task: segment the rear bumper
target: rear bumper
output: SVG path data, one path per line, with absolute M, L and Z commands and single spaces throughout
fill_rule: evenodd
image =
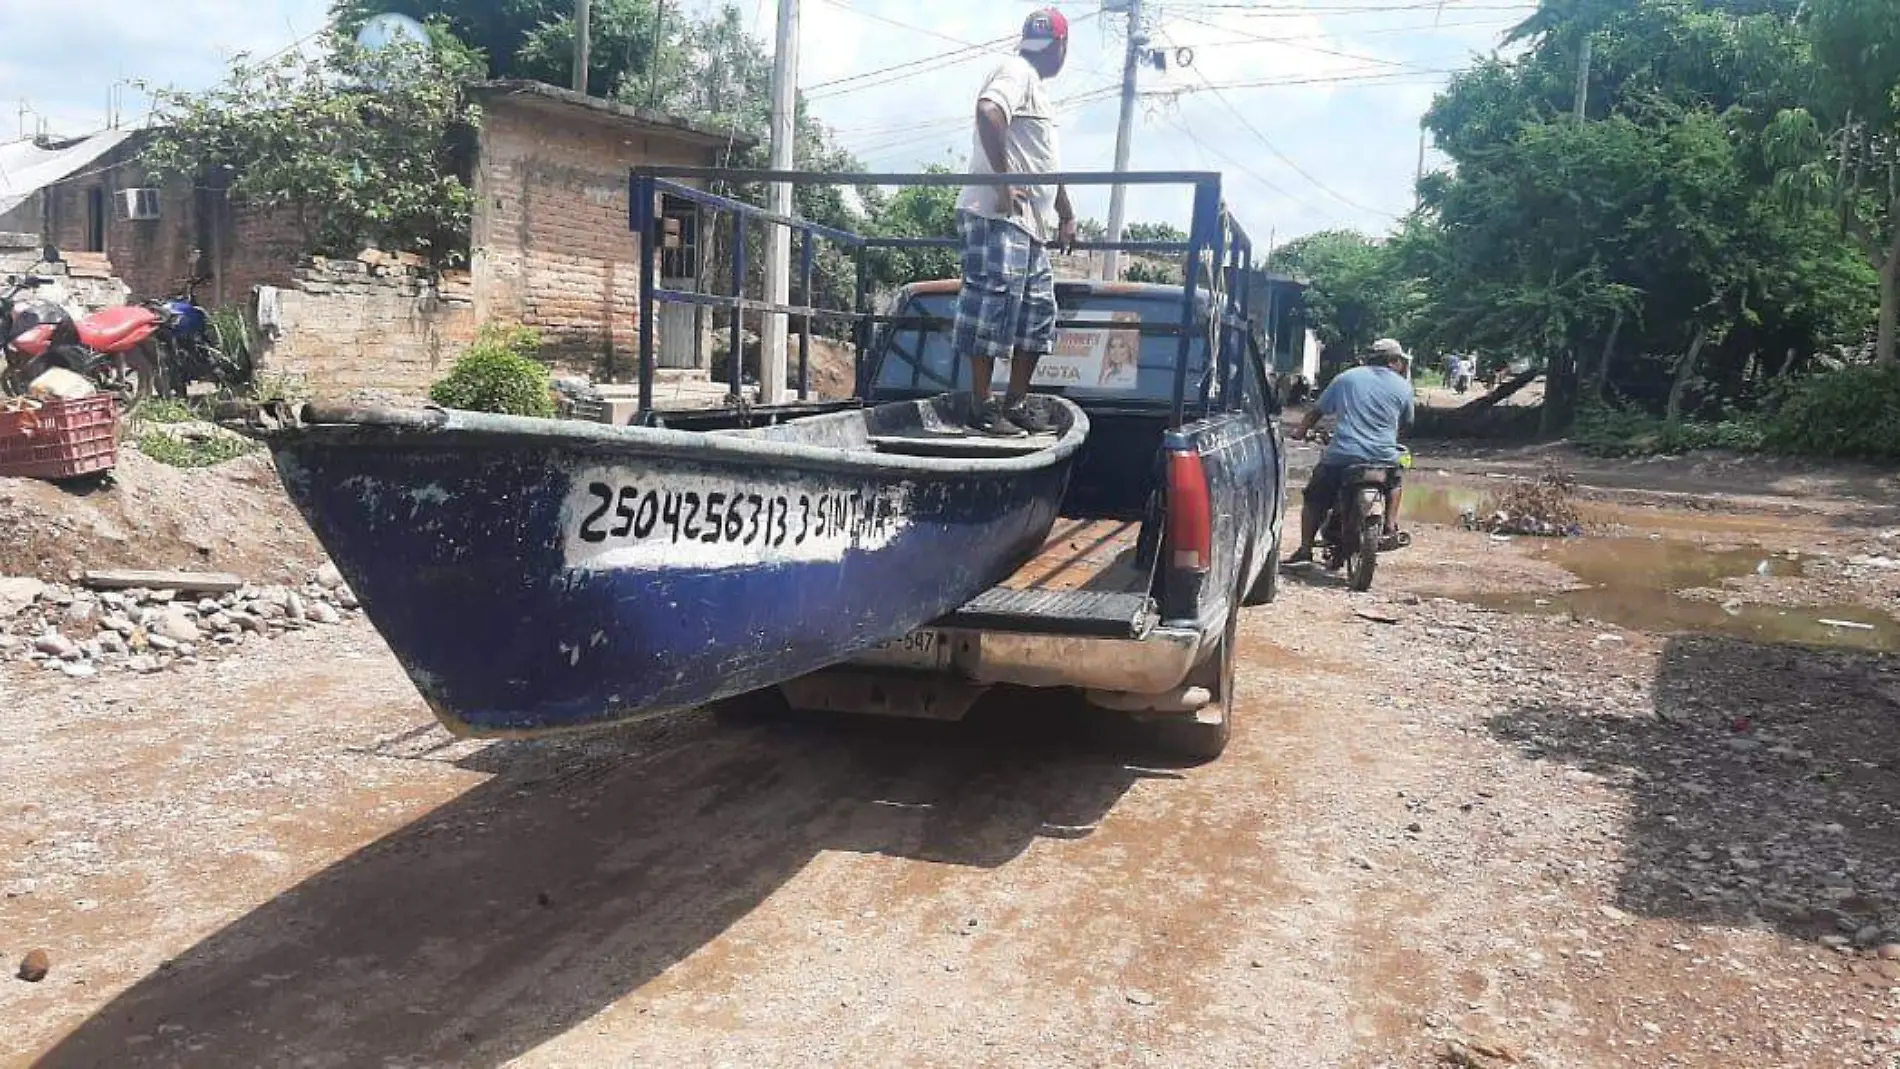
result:
M 1153 694 L 1177 688 L 1199 661 L 1209 640 L 1204 631 L 1189 627 L 1164 626 L 1152 628 L 1143 638 L 1131 639 L 971 630 L 948 630 L 945 635 L 950 658 L 943 670 L 978 684 L 1005 684 L 1033 687 L 1079 687 L 1093 690 Z

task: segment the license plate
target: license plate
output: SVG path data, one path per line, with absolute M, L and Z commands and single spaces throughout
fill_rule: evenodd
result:
M 857 663 L 894 667 L 940 669 L 948 665 L 951 646 L 944 632 L 933 629 L 922 629 L 866 651 L 856 658 Z

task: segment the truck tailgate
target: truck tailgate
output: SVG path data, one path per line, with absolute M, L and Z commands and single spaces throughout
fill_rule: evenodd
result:
M 1139 521 L 1058 519 L 1038 553 L 1003 582 L 937 622 L 933 626 L 1127 639 L 1141 637 L 1154 625 L 1155 614 L 1151 591 L 1153 560 L 1138 561 Z

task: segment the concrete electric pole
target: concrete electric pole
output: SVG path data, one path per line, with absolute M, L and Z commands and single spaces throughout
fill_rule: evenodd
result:
M 797 88 L 798 0 L 779 0 L 772 89 L 770 164 L 772 170 L 787 171 L 795 169 L 794 141 Z M 785 401 L 789 317 L 776 313 L 766 313 L 762 320 L 761 345 L 760 402 L 766 405 Z M 785 226 L 769 225 L 765 273 L 765 301 L 779 305 L 789 304 L 789 266 L 791 234 Z M 772 212 L 787 216 L 793 213 L 793 188 L 789 183 L 771 183 L 768 204 Z
M 590 16 L 591 0 L 575 0 L 575 31 L 573 73 L 573 90 L 586 95 L 588 88 L 589 54 L 591 33 L 590 26 Z
M 1146 42 L 1141 29 L 1141 0 L 1125 0 L 1128 18 L 1126 48 L 1121 92 L 1120 111 L 1115 147 L 1114 170 L 1118 173 L 1127 171 L 1131 149 L 1132 129 L 1137 96 L 1136 83 L 1142 48 Z M 1107 233 L 1109 242 L 1119 242 L 1123 235 L 1125 200 L 1125 185 L 1117 184 L 1112 186 Z M 1120 255 L 1118 250 L 1109 250 L 1104 257 L 1104 279 L 1112 281 L 1118 279 Z

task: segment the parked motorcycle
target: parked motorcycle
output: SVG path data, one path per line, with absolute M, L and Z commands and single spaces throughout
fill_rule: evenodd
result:
M 1386 516 L 1391 507 L 1391 494 L 1402 469 L 1411 467 L 1410 450 L 1403 450 L 1397 465 L 1359 465 L 1348 469 L 1322 531 L 1324 547 L 1323 564 L 1330 571 L 1345 567 L 1350 589 L 1362 592 L 1370 588 L 1381 550 Z
M 126 407 L 163 391 L 163 369 L 153 338 L 160 320 L 151 309 L 135 306 L 109 308 L 76 320 L 54 301 L 20 301 L 19 294 L 54 283 L 46 276 L 9 277 L 0 304 L 0 341 L 5 351 L 5 369 L 0 374 L 0 383 L 9 393 L 24 394 L 35 378 L 54 366 L 85 376 L 101 389 L 120 394 Z
M 158 316 L 159 324 L 154 337 L 159 353 L 163 372 L 161 392 L 167 396 L 186 396 L 192 383 L 206 382 L 222 389 L 237 387 L 251 380 L 253 369 L 247 347 L 216 336 L 209 315 L 195 300 L 194 289 L 205 279 L 198 277 L 186 280 L 180 295 L 173 298 L 146 301 L 143 305 Z

